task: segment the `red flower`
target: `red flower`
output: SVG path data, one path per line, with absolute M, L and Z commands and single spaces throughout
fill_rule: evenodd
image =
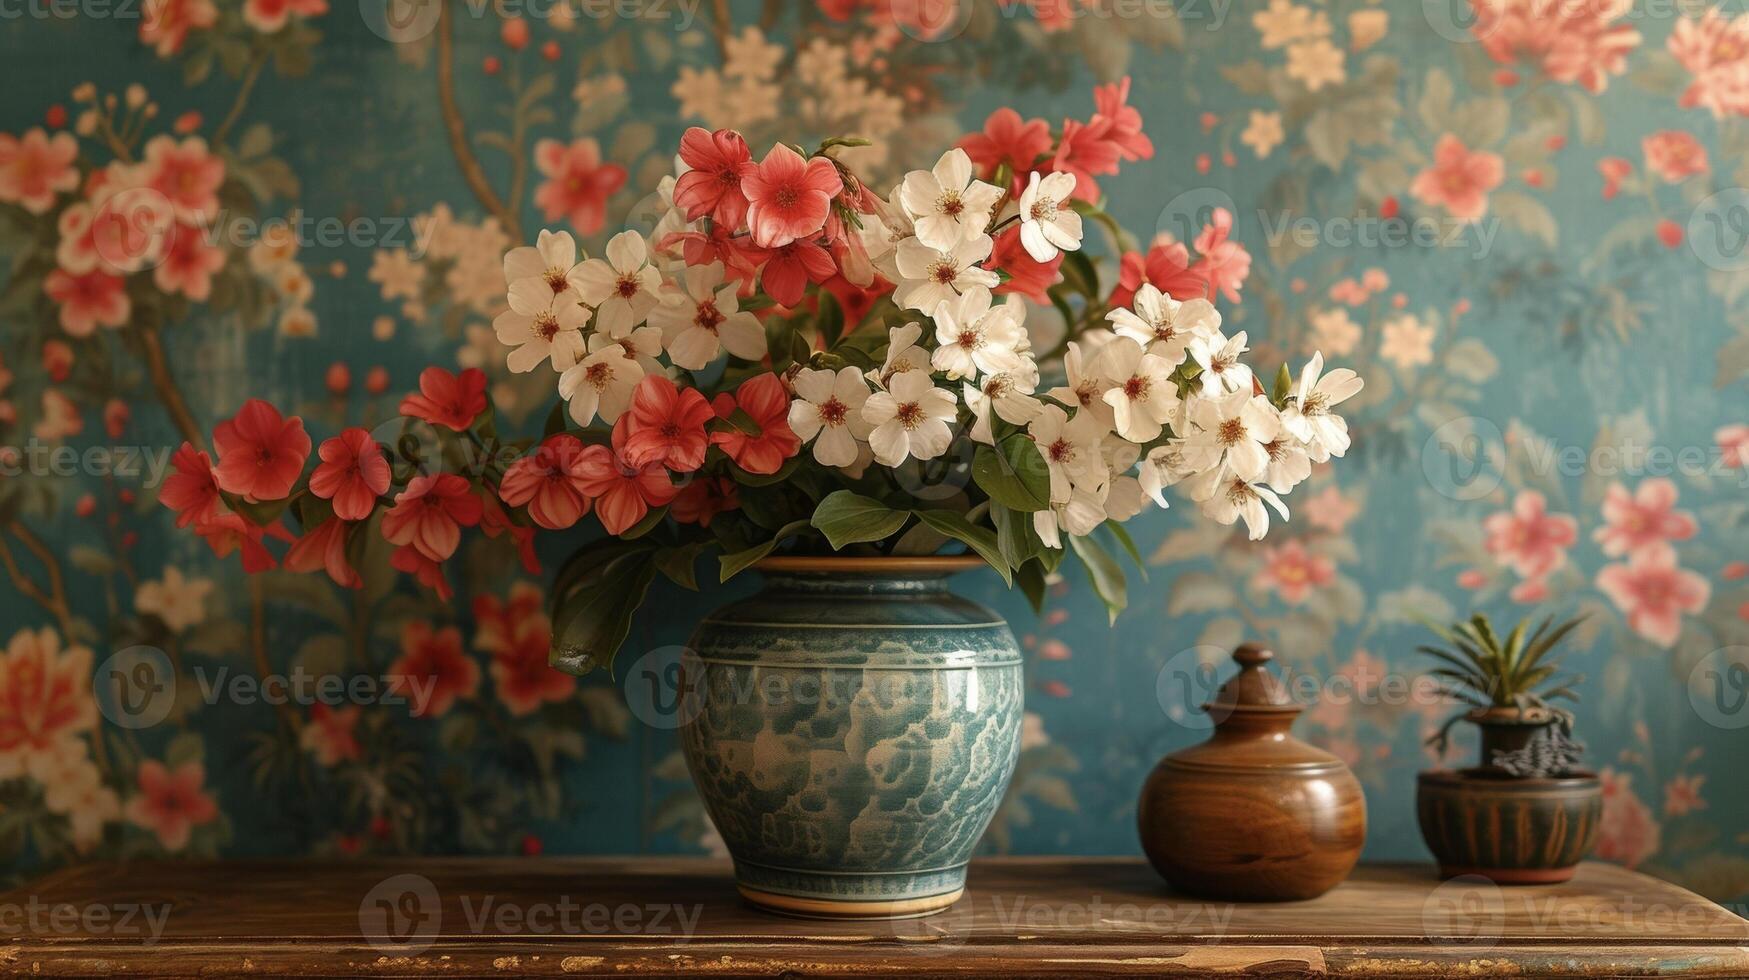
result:
M 59 323 L 68 334 L 75 337 L 89 337 L 99 325 L 110 328 L 118 328 L 126 324 L 131 308 L 123 279 L 97 268 L 76 275 L 58 268 L 48 273 L 43 282 L 44 292 L 59 305 Z
M 349 562 L 347 554 L 348 536 L 352 526 L 351 522 L 335 517 L 326 521 L 309 531 L 288 550 L 285 557 L 285 568 L 295 572 L 307 572 L 323 569 L 337 585 L 347 588 L 362 588 L 362 579 Z
M 718 514 L 739 509 L 738 489 L 733 480 L 725 477 L 704 476 L 691 482 L 681 489 L 672 502 L 669 514 L 680 524 L 696 524 L 708 528 L 714 517 Z
M 164 255 L 153 271 L 154 283 L 165 293 L 182 293 L 193 301 L 205 302 L 211 294 L 212 276 L 226 264 L 226 255 L 223 249 L 208 244 L 204 228 L 186 224 L 175 224 L 170 230 Z
M 1677 485 L 1665 477 L 1644 480 L 1632 494 L 1619 483 L 1613 483 L 1607 488 L 1602 510 L 1607 525 L 1596 530 L 1594 536 L 1606 556 L 1617 557 L 1644 549 L 1661 547 L 1666 542 L 1694 538 L 1700 527 L 1691 513 L 1675 509 L 1678 493 Z
M 299 416 L 285 419 L 273 405 L 258 399 L 251 399 L 244 404 L 235 417 L 219 425 L 214 432 L 214 443 L 220 458 L 214 473 L 219 487 L 227 492 L 240 495 L 249 501 L 282 499 L 289 495 L 301 474 L 311 449 L 311 441 Z
M 1120 261 L 1119 284 L 1108 301 L 1112 308 L 1129 305 L 1137 289 L 1145 282 L 1180 301 L 1208 297 L 1209 286 L 1203 265 L 1192 267 L 1187 246 L 1180 241 L 1153 245 L 1145 258 L 1139 253 L 1125 253 Z
M 479 524 L 482 514 L 481 502 L 466 479 L 452 473 L 416 476 L 395 499 L 395 505 L 382 519 L 382 530 L 386 539 L 396 545 L 413 547 L 428 560 L 439 562 L 449 559 L 459 545 L 461 528 Z
M 742 179 L 756 169 L 746 142 L 738 133 L 724 128 L 713 133 L 699 127 L 690 127 L 680 141 L 679 155 L 690 170 L 677 179 L 673 193 L 674 203 L 684 210 L 689 220 L 697 220 L 708 214 L 719 225 L 731 232 L 738 229 L 746 215 L 748 202 L 741 186 Z
M 486 391 L 487 379 L 483 372 L 474 368 L 466 369 L 458 376 L 439 367 L 428 367 L 420 375 L 420 394 L 406 396 L 400 406 L 400 415 L 420 419 L 432 425 L 442 425 L 458 432 L 466 431 L 487 407 Z
M 665 376 L 652 374 L 644 377 L 637 385 L 628 410 L 616 426 L 614 443 L 631 466 L 658 464 L 676 472 L 693 472 L 701 467 L 710 441 L 704 426 L 714 417 L 711 406 L 698 391 L 690 388 L 681 390 Z M 622 447 L 620 436 L 622 427 L 626 435 Z
M 1016 196 L 1024 188 L 1027 178 L 1038 158 L 1049 153 L 1053 144 L 1049 125 L 1042 119 L 1023 120 L 1015 110 L 1004 107 L 996 110 L 987 118 L 982 132 L 964 136 L 958 144 L 979 168 L 980 176 L 986 180 L 992 179 L 1002 164 L 1008 164 L 1013 174 L 1010 192 Z
M 514 587 L 507 602 L 501 602 L 494 596 L 483 596 L 476 600 L 474 610 L 478 627 L 475 637 L 475 648 L 491 653 L 493 658 L 489 668 L 497 695 L 513 716 L 525 716 L 539 709 L 543 703 L 564 701 L 574 695 L 577 678 L 550 667 L 548 657 L 551 644 L 551 623 L 541 610 L 540 589 L 524 583 Z
M 757 166 L 743 174 L 742 184 L 749 202 L 746 218 L 755 244 L 764 247 L 777 247 L 815 235 L 824 227 L 832 198 L 843 192 L 843 183 L 835 166 L 823 157 L 803 158 L 787 146 L 777 143 Z
M 446 602 L 453 598 L 453 590 L 448 584 L 440 564 L 427 558 L 414 547 L 398 547 L 391 556 L 390 563 L 394 569 L 415 576 L 417 581 L 434 592 L 441 600 Z
M 300 734 L 300 746 L 314 754 L 319 764 L 330 768 L 342 761 L 355 760 L 361 756 L 361 748 L 354 731 L 362 714 L 360 706 L 352 705 L 340 709 L 319 701 L 311 705 L 309 721 Z
M 582 467 L 585 493 L 596 499 L 596 514 L 609 534 L 617 535 L 644 519 L 649 508 L 667 505 L 677 493 L 665 469 L 659 465 L 634 465 L 627 461 L 625 446 L 628 436 L 629 412 L 615 425 L 612 449 L 597 444 L 587 447 Z
M 1633 173 L 1634 169 L 1632 162 L 1620 157 L 1606 157 L 1598 162 L 1597 167 L 1604 179 L 1602 197 L 1607 200 L 1615 197 L 1619 192 L 1622 181 Z
M 330 500 L 336 516 L 349 521 L 363 520 L 372 513 L 380 496 L 387 491 L 391 483 L 391 469 L 378 444 L 364 428 L 354 427 L 345 430 L 338 436 L 325 441 L 317 451 L 322 462 L 311 475 L 308 488 L 317 497 Z
M 1443 207 L 1454 217 L 1466 221 L 1478 220 L 1487 212 L 1489 192 L 1500 185 L 1504 178 L 1504 161 L 1498 153 L 1469 149 L 1454 134 L 1446 133 L 1435 143 L 1433 164 L 1420 172 L 1411 183 L 1410 192 L 1423 203 Z
M 1537 491 L 1523 491 L 1516 498 L 1511 511 L 1494 513 L 1484 520 L 1487 550 L 1504 564 L 1510 565 L 1522 578 L 1539 579 L 1566 563 L 1566 550 L 1577 541 L 1577 523 L 1571 515 L 1546 513 L 1546 498 Z
M 561 530 L 574 526 L 590 509 L 590 500 L 582 491 L 581 465 L 584 445 L 576 436 L 560 433 L 547 439 L 535 453 L 518 460 L 506 471 L 497 491 L 504 502 L 512 506 L 527 506 L 530 517 L 543 528 Z
M 540 172 L 548 178 L 537 190 L 535 200 L 549 222 L 566 215 L 582 236 L 594 235 L 604 225 L 606 201 L 625 184 L 628 174 L 622 166 L 602 163 L 598 143 L 592 139 L 577 140 L 568 146 L 552 139 L 542 139 L 535 144 L 535 162 Z
M 410 620 L 403 628 L 402 641 L 403 654 L 386 671 L 388 690 L 410 701 L 412 715 L 416 717 L 440 717 L 451 709 L 459 697 L 475 697 L 480 679 L 479 665 L 463 653 L 460 634 L 453 626 L 437 631 L 428 623 Z
M 206 824 L 217 818 L 218 810 L 213 798 L 203 790 L 205 768 L 200 761 L 185 762 L 173 771 L 157 760 L 146 760 L 138 768 L 137 783 L 140 793 L 128 801 L 125 812 L 130 822 L 155 834 L 161 846 L 168 851 L 179 851 L 188 844 L 193 827 Z
M 1133 161 L 1152 158 L 1154 147 L 1149 137 L 1142 133 L 1142 121 L 1138 110 L 1126 104 L 1131 85 L 1131 78 L 1126 76 L 1118 82 L 1094 87 L 1094 98 L 1096 109 L 1095 119 L 1110 120 L 1108 137 L 1124 160 Z
M 169 202 L 179 220 L 191 223 L 216 216 L 219 207 L 218 190 L 223 183 L 226 169 L 222 158 L 210 152 L 206 140 L 197 136 L 186 137 L 179 142 L 169 135 L 159 135 L 147 142 L 142 153 L 142 165 L 146 178 L 145 186 L 156 192 Z
M 159 501 L 177 513 L 176 527 L 182 528 L 211 521 L 218 514 L 221 504 L 210 458 L 207 453 L 198 451 L 185 441 L 172 457 L 171 464 L 176 472 L 165 478 L 159 492 Z
M 278 521 L 267 527 L 259 526 L 234 513 L 223 513 L 196 525 L 195 530 L 208 544 L 215 556 L 222 559 L 240 549 L 245 573 L 254 574 L 275 568 L 278 562 L 262 542 L 268 536 L 288 542 L 296 540 Z
M 770 475 L 781 469 L 785 461 L 799 452 L 801 442 L 788 424 L 790 396 L 778 375 L 767 373 L 749 378 L 740 385 L 732 397 L 726 392 L 716 395 L 714 407 L 717 418 L 728 420 L 738 408 L 745 412 L 761 430 L 759 436 L 751 435 L 732 425 L 711 433 L 711 442 L 720 447 L 742 470 L 754 475 Z
M 836 274 L 838 270 L 828 251 L 815 242 L 807 240 L 796 240 L 774 250 L 761 273 L 761 281 L 768 294 L 784 306 L 794 306 L 801 300 L 809 282 L 822 283 Z
M 1061 280 L 1060 269 L 1064 254 L 1060 252 L 1048 262 L 1041 263 L 1034 259 L 1021 243 L 1019 226 L 1015 225 L 999 233 L 995 238 L 992 257 L 985 267 L 994 270 L 998 269 L 1009 274 L 1010 278 L 994 290 L 996 294 L 1017 293 L 1040 304 L 1049 304 L 1048 288 Z M 1138 262 L 1141 258 L 1139 254 L 1134 253 Z
M 1085 125 L 1074 120 L 1065 120 L 1063 134 L 1051 164 L 1051 170 L 1072 174 L 1077 179 L 1073 198 L 1091 202 L 1098 201 L 1099 191 L 1094 176 L 1117 174 L 1122 148 L 1110 138 L 1113 124 L 1111 120 L 1096 116 Z
M 1703 576 L 1678 566 L 1676 551 L 1668 544 L 1658 543 L 1630 552 L 1626 562 L 1606 565 L 1597 574 L 1595 584 L 1625 616 L 1631 629 L 1662 648 L 1675 646 L 1682 632 L 1681 619 L 1683 613 L 1699 614 L 1705 610 L 1711 595 L 1711 582 Z
M 1709 165 L 1706 149 L 1691 133 L 1680 130 L 1663 130 L 1644 137 L 1642 143 L 1647 170 L 1658 175 L 1667 182 L 1677 183 L 1691 176 L 1708 173 Z
M 1206 280 L 1210 289 L 1220 291 L 1229 302 L 1237 303 L 1240 299 L 1239 291 L 1248 275 L 1252 259 L 1243 245 L 1229 239 L 1234 216 L 1224 208 L 1215 208 L 1211 215 L 1210 222 L 1199 234 L 1194 244 L 1200 256 L 1196 266 L 1197 273 Z

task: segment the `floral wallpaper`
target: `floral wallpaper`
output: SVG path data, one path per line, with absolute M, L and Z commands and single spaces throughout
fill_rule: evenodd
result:
M 1266 361 L 1317 349 L 1368 378 L 1351 408 L 1355 449 L 1339 474 L 1320 467 L 1268 543 L 1169 510 L 1131 525 L 1149 571 L 1114 624 L 1078 572 L 1053 583 L 1042 615 L 986 573 L 958 585 L 1010 618 L 1030 657 L 1023 762 L 984 846 L 1009 853 L 1136 853 L 1135 794 L 1157 757 L 1206 735 L 1196 704 L 1228 649 L 1245 637 L 1269 643 L 1313 700 L 1298 729 L 1354 766 L 1370 797 L 1369 859 L 1426 859 L 1413 818 L 1413 772 L 1439 762 L 1422 744 L 1450 708 L 1419 694 L 1421 617 L 1587 613 L 1570 658 L 1586 675 L 1577 729 L 1606 785 L 1600 857 L 1673 879 L 1722 901 L 1749 897 L 1749 399 L 1749 18 L 1698 0 L 1475 0 L 1406 5 L 1354 0 L 621 0 L 361 0 L 79 0 L 0 21 L 9 70 L 0 137 L 0 851 L 13 879 L 74 860 L 129 856 L 702 852 L 721 850 L 637 671 L 577 678 L 548 669 L 542 578 L 564 552 L 525 553 L 511 535 L 470 537 L 465 572 L 447 601 L 367 560 L 353 589 L 279 568 L 287 543 L 244 520 L 178 532 L 175 453 L 257 396 L 288 408 L 322 439 L 352 425 L 389 426 L 426 365 L 484 369 L 500 426 L 538 433 L 549 390 L 510 369 L 490 325 L 505 303 L 501 256 L 545 227 L 568 228 L 593 252 L 621 227 L 649 229 L 665 210 L 655 191 L 686 126 L 740 128 L 753 143 L 871 136 L 842 159 L 887 184 L 952 143 L 995 156 L 1090 112 L 1093 85 L 1127 78 L 1153 151 L 1118 174 L 1091 158 L 1081 173 L 1143 238 L 1093 246 L 1105 290 L 1206 291 Z M 747 583 L 694 595 L 666 582 L 622 656 L 659 658 L 685 642 L 689 623 Z

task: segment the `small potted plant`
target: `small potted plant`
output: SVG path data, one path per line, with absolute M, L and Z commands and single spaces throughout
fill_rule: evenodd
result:
M 1468 769 L 1423 771 L 1418 777 L 1417 814 L 1424 840 L 1438 861 L 1442 877 L 1480 875 L 1500 884 L 1546 884 L 1568 880 L 1596 843 L 1602 806 L 1601 785 L 1595 774 L 1579 768 L 1583 747 L 1571 739 L 1573 715 L 1552 702 L 1576 702 L 1579 676 L 1563 672 L 1556 649 L 1580 622 L 1579 617 L 1559 622 L 1547 617 L 1533 630 L 1523 620 L 1502 638 L 1484 614 L 1448 627 L 1428 624 L 1446 645 L 1418 648 L 1441 663 L 1431 672 L 1442 695 L 1466 705 L 1428 740 L 1444 755 L 1452 727 L 1462 720 L 1476 724 L 1482 734 L 1479 764 Z

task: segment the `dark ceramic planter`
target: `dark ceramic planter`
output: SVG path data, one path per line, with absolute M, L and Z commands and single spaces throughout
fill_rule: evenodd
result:
M 1565 778 L 1511 778 L 1473 769 L 1457 771 L 1434 771 L 1418 774 L 1417 815 L 1423 838 L 1439 864 L 1442 878 L 1476 874 L 1503 885 L 1559 883 L 1572 878 L 1578 864 L 1591 852 L 1597 840 L 1602 812 L 1601 784 L 1595 775 L 1587 773 Z
M 1022 658 L 1009 627 L 993 611 L 947 592 L 945 577 L 980 565 L 976 558 L 846 559 L 780 558 L 761 562 L 765 590 L 707 616 L 693 635 L 685 685 L 693 720 L 682 728 L 682 748 L 697 788 L 734 861 L 738 888 L 755 905 L 787 914 L 831 918 L 886 918 L 925 915 L 944 910 L 962 895 L 969 858 L 1004 796 L 1018 756 L 1022 714 Z

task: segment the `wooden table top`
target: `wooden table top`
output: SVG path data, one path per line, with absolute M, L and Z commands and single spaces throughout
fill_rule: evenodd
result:
M 1617 867 L 1589 863 L 1566 885 L 1507 888 L 1472 882 L 1438 882 L 1429 866 L 1363 866 L 1344 884 L 1317 900 L 1280 904 L 1208 902 L 1169 893 L 1145 864 L 1133 858 L 1001 858 L 974 862 L 966 897 L 941 916 L 900 922 L 850 923 L 781 918 L 751 909 L 736 896 L 727 862 L 681 858 L 427 858 L 338 863 L 276 862 L 93 864 L 66 868 L 0 899 L 0 972 L 38 974 L 385 976 L 433 975 L 668 975 L 690 971 L 713 975 L 1225 975 L 1253 977 L 1394 976 L 1664 976 L 1749 977 L 1749 922 L 1679 887 Z

